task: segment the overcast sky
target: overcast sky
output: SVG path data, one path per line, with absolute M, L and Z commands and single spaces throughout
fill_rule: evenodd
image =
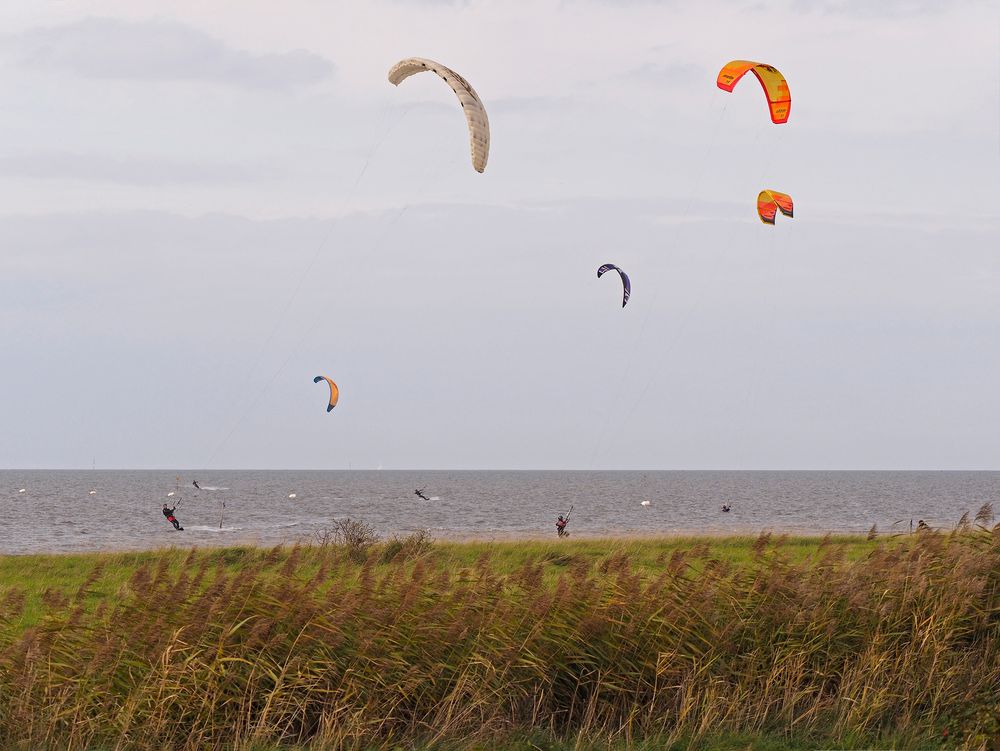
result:
M 245 468 L 1000 469 L 1000 4 L 993 2 L 818 0 L 719 3 L 391 0 L 73 1 L 5 0 L 0 15 L 0 467 Z M 485 175 L 471 169 L 465 122 L 452 91 L 429 73 L 390 86 L 385 73 L 407 56 L 430 57 L 463 73 L 489 109 L 493 141 Z M 794 100 L 788 125 L 772 126 L 758 82 L 745 78 L 730 95 L 714 86 L 719 67 L 734 57 L 766 61 L 786 74 Z M 756 220 L 755 195 L 765 186 L 793 195 L 796 215 L 769 228 Z M 633 298 L 622 311 L 618 278 L 595 278 L 601 263 L 617 263 L 632 276 Z M 328 415 L 319 373 L 339 382 L 342 402 Z

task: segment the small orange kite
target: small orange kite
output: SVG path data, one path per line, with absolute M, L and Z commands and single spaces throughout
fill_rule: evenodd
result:
M 330 412 L 336 406 L 339 400 L 339 389 L 336 383 L 331 379 L 325 376 L 316 376 L 314 379 L 314 383 L 318 383 L 324 381 L 328 384 L 330 391 L 330 396 L 326 412 Z
M 789 195 L 768 189 L 760 191 L 757 201 L 757 206 L 758 214 L 762 222 L 766 224 L 774 225 L 777 212 L 780 210 L 783 215 L 792 218 L 793 216 L 793 203 L 792 199 Z

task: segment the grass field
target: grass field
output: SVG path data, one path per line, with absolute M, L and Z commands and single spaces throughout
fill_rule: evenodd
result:
M 18 590 L 27 595 L 17 625 L 23 628 L 35 624 L 45 610 L 45 597 L 72 596 L 86 583 L 86 595 L 81 601 L 87 608 L 112 599 L 119 593 L 126 591 L 129 580 L 140 567 L 166 565 L 170 570 L 209 563 L 215 571 L 223 571 L 231 575 L 272 555 L 280 556 L 291 551 L 291 547 L 274 551 L 251 547 L 207 548 L 194 554 L 187 548 L 172 548 L 153 551 L 51 555 L 0 556 L 0 599 L 6 591 Z M 626 556 L 638 573 L 655 574 L 662 568 L 663 558 L 677 551 L 707 553 L 691 563 L 695 566 L 702 557 L 735 563 L 748 563 L 751 558 L 756 537 L 678 537 L 664 538 L 625 538 L 506 542 L 434 543 L 422 556 L 428 564 L 451 570 L 474 566 L 484 556 L 489 558 L 491 572 L 509 575 L 530 562 L 540 564 L 546 581 L 554 582 L 571 565 L 595 565 L 614 555 Z M 834 547 L 849 560 L 859 559 L 876 548 L 878 543 L 861 536 L 842 535 L 824 538 L 803 536 L 781 538 L 782 551 L 793 561 L 807 560 L 823 546 Z M 323 546 L 310 545 L 300 548 L 299 574 L 319 568 Z M 391 564 L 377 561 L 376 571 Z
M 32 749 L 164 748 L 275 749 L 371 748 L 711 748 L 736 749 L 1000 747 L 1000 529 L 962 523 L 957 531 L 890 538 L 735 537 L 434 543 L 422 536 L 375 542 L 359 524 L 305 546 L 0 557 L 0 747 Z

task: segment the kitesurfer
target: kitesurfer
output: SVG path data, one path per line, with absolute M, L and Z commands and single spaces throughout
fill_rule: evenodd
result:
M 175 530 L 182 531 L 184 528 L 180 526 L 180 523 L 174 515 L 176 507 L 170 509 L 166 503 L 163 504 L 162 512 L 166 519 L 174 526 Z
M 722 504 L 721 509 L 721 511 L 727 513 L 731 511 L 731 505 L 729 504 Z
M 555 525 L 559 537 L 568 535 L 568 532 L 566 532 L 566 527 L 568 523 L 568 519 L 561 515 L 560 514 L 557 521 Z
M 431 500 L 423 493 L 423 489 L 418 489 L 414 491 L 417 496 L 423 500 Z
M 201 489 L 199 484 L 197 480 L 196 480 L 192 483 L 195 488 L 200 490 Z

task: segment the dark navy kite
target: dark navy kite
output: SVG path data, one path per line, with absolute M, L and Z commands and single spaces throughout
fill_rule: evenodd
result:
M 620 268 L 613 264 L 603 264 L 597 271 L 597 275 L 599 279 L 606 271 L 614 270 L 618 272 L 621 278 L 623 286 L 623 302 L 622 307 L 624 308 L 630 298 L 631 288 L 630 281 L 628 275 Z

